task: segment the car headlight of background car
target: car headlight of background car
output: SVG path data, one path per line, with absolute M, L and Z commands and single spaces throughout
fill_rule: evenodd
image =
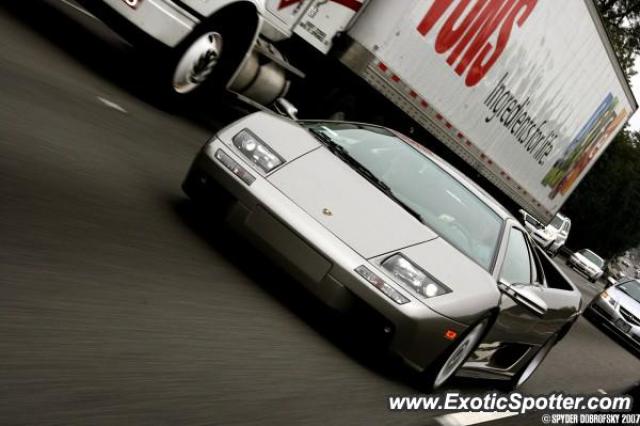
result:
M 610 305 L 615 307 L 617 304 L 617 302 L 606 292 L 608 291 L 603 291 L 600 296 L 603 300 L 607 301 Z
M 283 158 L 281 157 L 266 144 L 250 131 L 248 129 L 244 129 L 234 136 L 232 139 L 234 146 L 248 159 L 265 172 L 267 173 L 273 170 L 285 162 Z
M 431 298 L 452 292 L 449 288 L 437 281 L 401 254 L 395 254 L 382 262 L 382 267 L 391 273 L 394 278 L 400 283 L 414 291 L 423 298 Z

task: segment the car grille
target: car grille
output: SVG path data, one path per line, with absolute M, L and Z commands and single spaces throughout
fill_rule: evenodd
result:
M 620 314 L 624 317 L 625 320 L 632 324 L 636 326 L 640 326 L 640 319 L 639 319 L 627 310 L 620 306 L 619 310 Z

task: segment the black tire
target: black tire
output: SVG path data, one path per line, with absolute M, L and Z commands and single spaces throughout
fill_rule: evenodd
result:
M 508 381 L 507 387 L 510 391 L 518 388 L 522 385 L 532 376 L 551 350 L 559 340 L 559 334 L 557 333 L 549 338 L 536 352 L 530 359 L 527 365 L 523 366 L 520 371 Z M 523 377 L 526 373 L 528 377 Z
M 492 323 L 492 318 L 489 316 L 485 316 L 467 329 L 440 357 L 426 368 L 422 374 L 422 378 L 421 383 L 429 390 L 435 390 L 442 386 L 455 374 L 477 347 L 488 331 Z M 472 333 L 477 333 L 473 340 L 469 342 L 470 350 L 464 354 L 448 368 L 447 377 L 442 380 L 441 373 L 448 363 L 452 362 L 451 358 Z
M 211 95 L 222 93 L 227 86 L 231 78 L 242 63 L 247 53 L 251 48 L 254 35 L 257 23 L 257 13 L 253 10 L 253 21 L 250 10 L 241 12 L 223 9 L 207 20 L 198 25 L 191 33 L 174 48 L 167 52 L 163 60 L 160 76 L 162 86 L 166 94 L 172 99 L 190 101 L 199 100 L 211 102 L 216 99 Z M 214 48 L 198 56 L 196 68 L 209 70 L 205 78 L 199 79 L 197 87 L 181 93 L 175 86 L 174 79 L 178 65 L 189 49 L 203 37 L 211 39 L 212 34 L 219 36 L 220 47 L 214 56 Z M 246 25 L 239 25 L 238 22 L 244 18 Z M 211 66 L 210 60 L 215 60 L 215 65 Z

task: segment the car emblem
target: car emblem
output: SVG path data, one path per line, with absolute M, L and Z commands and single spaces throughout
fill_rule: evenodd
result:
M 333 215 L 332 211 L 327 208 L 324 208 L 322 211 L 323 214 L 327 216 L 331 216 Z

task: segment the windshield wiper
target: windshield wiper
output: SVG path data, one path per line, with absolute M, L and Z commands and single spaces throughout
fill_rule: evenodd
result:
M 341 145 L 337 143 L 330 137 L 324 133 L 312 128 L 307 129 L 322 142 L 335 154 L 348 164 L 380 190 L 423 224 L 425 223 L 421 215 L 396 196 L 390 187 L 356 159 Z

